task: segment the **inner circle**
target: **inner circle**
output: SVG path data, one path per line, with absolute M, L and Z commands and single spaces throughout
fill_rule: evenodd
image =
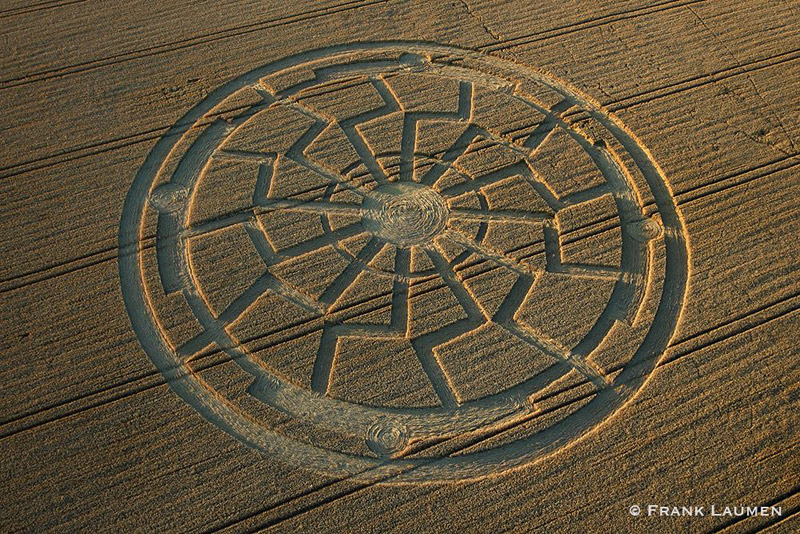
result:
M 385 184 L 375 189 L 363 204 L 365 228 L 374 235 L 397 246 L 408 246 L 428 243 L 445 229 L 450 212 L 445 201 L 436 191 L 425 185 L 413 182 L 395 182 Z

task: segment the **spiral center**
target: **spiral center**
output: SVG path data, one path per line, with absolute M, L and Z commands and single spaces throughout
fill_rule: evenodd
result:
M 449 212 L 445 200 L 436 192 L 425 185 L 409 182 L 386 184 L 377 188 L 364 204 L 365 212 L 365 226 L 372 234 L 398 246 L 408 246 L 426 243 L 443 231 L 447 223 Z

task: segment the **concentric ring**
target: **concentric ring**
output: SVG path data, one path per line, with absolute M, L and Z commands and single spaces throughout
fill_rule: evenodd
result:
M 216 90 L 178 122 L 153 149 L 127 196 L 120 225 L 120 275 L 126 306 L 139 340 L 172 389 L 207 419 L 249 445 L 288 461 L 358 478 L 409 481 L 472 478 L 516 467 L 541 457 L 589 432 L 627 402 L 641 387 L 673 335 L 682 305 L 687 281 L 687 244 L 683 225 L 661 171 L 646 150 L 618 120 L 593 101 L 554 78 L 489 56 L 432 43 L 358 43 L 301 54 L 253 71 Z M 229 133 L 224 125 L 203 123 L 209 112 L 242 87 L 257 86 L 262 78 L 301 65 L 312 65 L 320 76 L 331 76 L 344 70 L 377 65 L 388 68 L 422 69 L 444 78 L 514 88 L 515 94 L 524 99 L 529 86 L 542 86 L 608 132 L 616 146 L 594 145 L 551 108 L 541 108 L 593 155 L 614 190 L 623 227 L 623 261 L 647 279 L 621 276 L 615 287 L 614 302 L 637 302 L 656 291 L 661 294 L 642 340 L 623 368 L 599 378 L 591 400 L 560 422 L 505 444 L 471 452 L 460 439 L 433 456 L 415 455 L 414 447 L 395 458 L 396 443 L 427 437 L 471 437 L 470 441 L 497 435 L 508 424 L 519 427 L 540 414 L 527 403 L 531 389 L 525 385 L 480 400 L 477 404 L 430 410 L 382 410 L 380 417 L 372 407 L 332 400 L 285 382 L 249 362 L 249 358 L 196 297 L 181 249 L 183 237 L 191 230 L 182 224 L 181 195 L 166 194 L 190 188 L 196 173 L 176 168 L 170 161 L 185 142 L 194 152 L 182 160 L 200 165 L 209 157 L 208 146 L 217 147 Z M 389 452 L 378 457 L 347 453 L 284 435 L 234 405 L 188 364 L 170 340 L 152 305 L 141 266 L 147 209 L 158 210 L 158 244 L 163 292 L 182 292 L 201 323 L 206 322 L 206 339 L 222 345 L 233 360 L 256 378 L 249 393 L 269 405 L 315 425 L 371 436 Z M 440 193 L 427 186 L 395 186 L 390 183 L 377 188 L 357 210 L 374 236 L 401 247 L 424 245 L 445 233 L 451 214 Z M 588 342 L 575 348 L 562 363 L 566 368 L 584 372 L 591 384 L 592 371 L 586 367 L 595 348 Z M 455 236 L 497 264 L 527 276 L 525 268 L 501 257 L 478 242 Z M 620 321 L 612 309 L 587 336 L 596 347 Z M 652 223 L 643 224 L 643 198 L 651 197 L 663 231 L 656 233 Z M 657 245 L 663 248 L 664 262 L 658 289 L 654 289 L 654 267 L 649 262 Z M 634 184 L 630 177 L 634 167 L 641 180 Z M 447 274 L 449 263 L 436 266 Z M 544 232 L 553 230 L 543 219 Z

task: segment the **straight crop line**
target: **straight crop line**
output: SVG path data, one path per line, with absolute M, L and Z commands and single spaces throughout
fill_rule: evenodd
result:
M 99 68 L 117 65 L 123 62 L 146 58 L 162 54 L 248 34 L 283 25 L 309 21 L 317 18 L 387 2 L 388 0 L 352 0 L 326 8 L 316 9 L 282 17 L 270 19 L 217 31 L 198 36 L 143 48 L 130 52 L 111 55 L 99 59 L 78 63 L 63 67 L 45 70 L 0 81 L 0 90 L 26 85 L 45 80 L 81 73 Z
M 800 494 L 800 485 L 795 485 L 791 489 L 760 505 L 761 506 L 776 506 Z M 747 515 L 729 520 L 721 525 L 721 526 L 710 531 L 709 534 L 715 534 L 727 531 L 736 525 L 749 518 Z M 773 525 L 773 521 L 771 521 L 754 529 L 746 531 L 753 534 L 759 532 Z M 788 519 L 799 510 L 796 506 L 788 512 L 791 512 L 785 516 L 776 518 L 775 521 Z
M 726 79 L 799 59 L 800 49 L 781 53 L 737 66 L 707 74 L 690 78 L 603 104 L 611 111 L 620 111 L 656 99 L 694 89 Z M 105 152 L 157 139 L 169 130 L 172 125 L 165 125 L 121 137 L 69 149 L 0 168 L 0 180 L 22 174 L 55 166 L 67 162 L 104 153 Z M 567 117 L 575 113 L 566 113 Z
M 19 15 L 26 14 L 59 8 L 86 2 L 89 0 L 68 0 L 63 2 L 57 1 L 49 1 L 32 4 L 15 8 L 8 9 L 0 11 L 0 18 L 6 18 Z
M 72 416 L 97 407 L 158 387 L 167 383 L 158 371 L 153 370 L 86 395 L 78 395 L 66 401 L 7 420 L 3 424 L 6 428 L 0 431 L 0 440 L 31 429 Z M 788 315 L 800 309 L 800 293 L 780 299 L 753 311 L 732 322 L 725 322 L 710 330 L 688 338 L 671 346 L 667 351 L 667 357 L 657 364 L 656 368 L 671 364 L 689 355 L 720 342 L 730 339 Z M 211 353 L 209 361 L 197 366 L 197 373 L 227 363 L 228 360 L 216 353 Z M 541 400 L 560 395 L 584 385 L 584 380 L 577 384 L 552 393 Z M 66 406 L 66 410 L 59 413 L 46 413 Z M 24 423 L 24 419 L 37 416 L 42 416 L 35 420 Z M 684 345 L 693 345 L 682 350 Z
M 772 161 L 716 178 L 711 181 L 677 193 L 676 200 L 679 206 L 696 201 L 706 196 L 724 191 L 754 180 L 763 178 L 796 166 L 800 163 L 800 153 L 788 156 L 783 156 Z M 118 246 L 109 246 L 89 254 L 10 277 L 0 281 L 0 294 L 16 290 L 32 284 L 47 280 L 107 261 L 114 261 L 119 257 Z M 602 231 L 613 229 L 603 226 Z M 576 232 L 585 228 L 581 226 Z M 581 235 L 580 239 L 587 237 Z
M 655 368 L 661 368 L 700 350 L 754 330 L 767 324 L 780 319 L 800 310 L 800 305 L 797 301 L 800 294 L 780 300 L 765 308 L 760 309 L 730 324 L 724 324 L 708 334 L 711 338 L 701 345 L 682 352 L 679 347 L 687 342 L 678 343 L 667 351 L 679 350 L 678 355 L 662 360 Z M 83 406 L 75 407 L 56 417 L 5 433 L 2 437 L 8 437 L 22 431 L 32 429 L 47 423 L 57 421 L 109 403 L 114 402 L 166 384 L 156 371 L 141 377 L 141 383 L 131 390 L 109 391 L 109 395 Z M 338 499 L 373 486 L 377 482 L 360 483 L 334 495 L 324 497 L 312 503 L 304 505 L 282 516 L 260 524 L 258 528 L 269 528 L 294 517 L 330 503 Z M 245 516 L 226 523 L 223 527 L 230 527 L 266 514 L 305 497 L 311 496 L 333 486 L 355 481 L 346 478 L 332 481 L 292 497 L 268 508 L 249 513 Z M 200 371 L 225 363 L 224 360 L 207 363 Z M 562 391 L 554 392 L 550 396 L 560 395 L 583 384 L 577 384 Z M 554 409 L 566 406 L 582 399 L 573 399 Z M 493 434 L 482 439 L 492 439 Z M 502 429 L 500 433 L 510 430 Z
M 282 516 L 259 524 L 258 529 L 273 527 L 298 515 L 306 513 L 320 506 L 326 505 L 338 499 L 372 487 L 376 482 L 358 482 L 346 477 L 327 482 L 284 500 L 267 508 L 255 511 L 218 526 L 220 528 L 228 528 L 270 513 L 276 510 L 306 497 L 313 497 L 328 488 L 350 483 L 355 483 L 354 487 L 346 488 L 333 495 L 325 496 L 316 501 L 302 506 Z M 82 406 L 71 409 L 59 417 L 50 419 L 34 425 L 8 433 L 4 433 L 2 437 L 8 437 L 22 431 L 27 430 L 68 417 L 162 386 L 167 382 L 160 379 L 159 373 L 155 372 L 141 377 L 141 382 L 134 389 L 112 392 L 103 398 Z M 787 310 L 778 305 L 787 302 L 791 299 L 784 299 L 771 307 L 781 307 L 778 312 L 736 329 L 736 335 L 741 335 L 795 312 L 800 308 L 797 304 Z M 583 385 L 578 384 L 562 391 L 554 392 L 551 396 L 559 395 Z M 574 399 L 552 408 L 559 409 L 583 399 Z M 657 368 L 674 363 L 678 357 L 670 360 L 659 362 Z M 711 345 L 707 343 L 700 348 L 681 354 L 681 358 Z M 726 334 L 714 342 L 716 343 L 727 340 L 734 336 Z M 222 361 L 204 366 L 202 371 L 226 362 Z M 750 317 L 743 317 L 739 322 L 746 322 Z M 491 439 L 495 434 L 491 434 L 483 439 Z M 752 315 L 760 314 L 760 310 Z M 792 298 L 797 300 L 797 294 Z M 503 429 L 503 433 L 510 429 Z
M 646 103 L 669 96 L 736 76 L 749 74 L 760 70 L 796 60 L 800 57 L 800 49 L 795 49 L 777 54 L 747 63 L 737 65 L 709 73 L 700 75 L 667 85 L 660 88 L 628 96 L 605 105 L 611 111 L 617 111 Z
M 344 9 L 337 8 L 352 8 L 354 4 L 364 0 L 356 0 L 329 7 L 303 12 L 293 15 L 243 25 L 235 26 L 209 33 L 139 49 L 130 52 L 117 54 L 56 68 L 48 69 L 0 81 L 0 89 L 30 83 L 55 77 L 83 72 L 89 69 L 112 65 L 118 62 L 131 60 L 192 46 L 202 45 L 216 40 L 234 37 L 278 25 L 307 20 L 298 17 L 314 17 L 337 13 Z M 480 47 L 487 50 L 498 50 L 562 35 L 571 32 L 632 17 L 640 16 L 676 7 L 698 3 L 707 0 L 692 0 L 688 2 L 679 2 L 674 6 L 674 0 L 658 4 L 610 14 L 594 19 L 586 19 L 573 24 L 562 26 Z M 364 6 L 385 2 L 389 0 L 375 0 L 362 4 Z M 76 0 L 62 5 L 87 1 Z
M 310 512 L 319 507 L 326 506 L 335 501 L 365 490 L 382 482 L 384 480 L 361 482 L 348 477 L 323 484 L 311 490 L 305 490 L 292 499 L 287 499 L 275 505 L 251 512 L 240 518 L 227 522 L 221 526 L 215 527 L 220 529 L 229 528 L 248 521 L 252 521 L 258 517 L 267 515 L 283 507 L 307 497 L 314 497 L 314 493 L 320 493 L 337 484 L 355 483 L 355 486 L 347 487 L 332 495 L 321 495 L 317 500 L 300 506 L 276 518 L 266 519 L 252 527 L 246 528 L 246 532 L 255 532 L 275 527 L 287 521 Z M 797 307 L 778 316 L 756 324 L 746 329 L 742 329 L 742 333 L 756 328 L 799 309 Z M 557 406 L 553 409 L 559 409 L 582 400 L 582 397 L 568 401 L 562 406 Z M 514 426 L 509 429 L 504 429 L 499 433 L 486 436 L 482 441 L 491 439 L 502 433 L 513 430 Z M 656 369 L 675 361 L 666 362 L 660 362 Z M 564 391 L 579 387 L 580 384 Z M 474 446 L 471 442 L 468 446 Z
M 493 52 L 526 45 L 541 41 L 616 22 L 667 11 L 678 8 L 706 2 L 708 0 L 699 0 L 679 1 L 672 0 L 656 4 L 605 15 L 594 19 L 590 19 L 540 32 L 517 37 L 480 47 L 484 51 Z
M 0 168 L 0 179 L 8 178 L 18 175 L 55 166 L 82 158 L 96 155 L 149 141 L 158 139 L 168 131 L 170 127 L 159 127 L 130 135 L 72 148 L 56 153 Z

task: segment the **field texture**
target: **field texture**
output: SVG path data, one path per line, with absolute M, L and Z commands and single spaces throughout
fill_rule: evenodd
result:
M 800 5 L 795 1 L 503 1 L 133 2 L 82 0 L 29 3 L 9 0 L 0 9 L 2 32 L 0 182 L 0 355 L 1 531 L 292 532 L 797 532 L 800 528 L 800 259 Z

